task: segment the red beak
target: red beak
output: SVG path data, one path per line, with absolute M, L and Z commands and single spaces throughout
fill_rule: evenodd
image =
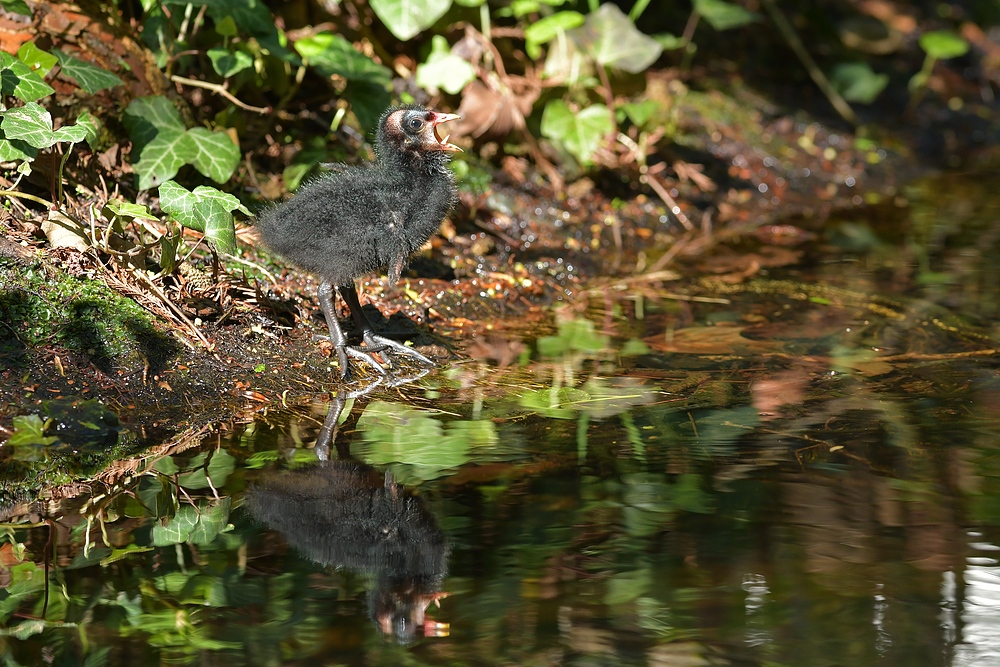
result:
M 434 133 L 434 135 L 438 142 L 440 150 L 454 152 L 462 152 L 462 149 L 456 145 L 449 143 L 450 134 L 445 135 L 443 138 L 438 138 L 437 131 L 437 126 L 442 123 L 460 119 L 462 117 L 457 114 L 447 113 L 440 113 L 431 111 L 431 120 L 430 120 Z

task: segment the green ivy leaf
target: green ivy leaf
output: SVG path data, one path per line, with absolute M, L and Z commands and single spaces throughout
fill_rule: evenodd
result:
M 231 52 L 224 48 L 211 48 L 207 53 L 217 74 L 224 78 L 228 78 L 252 66 L 253 60 L 250 55 L 242 51 Z
M 116 75 L 102 68 L 91 63 L 74 57 L 57 49 L 54 54 L 62 68 L 62 72 L 71 78 L 86 92 L 92 95 L 102 90 L 122 85 L 123 81 Z
M 32 70 L 37 72 L 44 77 L 52 68 L 57 62 L 56 56 L 40 49 L 32 42 L 26 42 L 17 50 L 17 57 Z
M 132 140 L 134 154 L 140 157 L 146 145 L 156 137 L 158 132 L 163 129 L 171 129 L 183 132 L 187 129 L 179 112 L 168 99 L 162 96 L 149 96 L 135 99 L 130 103 L 125 112 L 123 122 Z
M 947 31 L 932 31 L 923 34 L 919 39 L 919 43 L 922 49 L 931 57 L 939 60 L 959 57 L 966 54 L 970 48 L 967 41 L 954 33 Z
M 101 127 L 101 122 L 87 110 L 83 110 L 77 118 L 76 125 L 85 129 L 85 139 L 91 149 L 95 149 L 98 140 Z
M 716 31 L 723 31 L 744 26 L 757 21 L 758 15 L 738 5 L 732 4 L 723 0 L 694 0 L 694 8 Z
M 181 167 L 192 162 L 198 152 L 186 131 L 173 128 L 165 128 L 158 131 L 154 139 L 142 148 L 140 160 L 133 167 L 139 175 L 139 190 L 146 190 L 161 184 L 175 176 Z
M 202 174 L 219 183 L 227 181 L 232 175 L 241 158 L 239 148 L 226 132 L 213 132 L 203 127 L 196 127 L 187 131 L 187 135 L 195 152 L 194 156 L 190 161 Z
M 869 104 L 873 102 L 889 83 L 889 76 L 885 74 L 876 74 L 867 63 L 839 63 L 833 70 L 830 77 L 830 81 L 834 88 L 848 101 Z
M 529 24 L 524 30 L 526 45 L 526 52 L 530 58 L 537 60 L 541 55 L 541 45 L 546 43 L 557 37 L 560 32 L 568 31 L 584 24 L 586 18 L 577 11 L 562 11 L 543 18 L 536 22 Z
M 348 82 L 343 94 L 349 102 L 352 110 L 366 133 L 370 133 L 374 131 L 382 113 L 392 100 L 384 85 L 363 81 Z
M 628 17 L 615 4 L 604 4 L 596 11 L 587 16 L 585 25 L 573 31 L 573 39 L 600 65 L 619 69 L 632 73 L 638 73 L 646 70 L 659 57 L 663 50 L 658 41 L 639 31 Z
M 159 185 L 160 207 L 173 219 L 185 227 L 203 232 L 207 238 L 214 242 L 220 250 L 231 253 L 235 251 L 235 226 L 232 211 L 237 210 L 249 216 L 249 212 L 236 197 L 207 186 L 199 186 L 192 192 L 171 180 Z
M 0 129 L 0 162 L 8 162 L 22 160 L 29 162 L 37 156 L 37 149 L 20 140 L 12 140 L 5 137 L 4 133 Z
M 0 0 L 0 6 L 7 12 L 32 17 L 32 12 L 24 0 Z
M 457 55 L 452 54 L 446 38 L 440 35 L 435 35 L 432 39 L 432 49 L 425 63 L 418 68 L 416 75 L 416 84 L 421 87 L 436 95 L 439 88 L 453 95 L 458 94 L 464 88 L 466 84 L 475 79 L 475 70 L 469 62 Z
M 8 53 L 0 51 L 0 92 L 4 95 L 13 96 L 26 102 L 31 102 L 54 93 L 54 89 L 47 85 L 39 74 L 35 72 L 27 65 Z
M 409 40 L 423 30 L 433 25 L 449 9 L 452 0 L 371 0 L 371 6 L 377 16 L 394 35 L 401 40 Z
M 603 105 L 593 105 L 575 113 L 560 99 L 550 101 L 546 106 L 541 121 L 541 131 L 544 136 L 559 142 L 583 165 L 593 164 L 592 156 L 606 136 L 615 128 L 609 109 Z
M 86 129 L 79 126 L 66 126 L 54 131 L 51 117 L 49 112 L 35 102 L 29 102 L 25 106 L 9 110 L 3 113 L 3 119 L 0 123 L 6 137 L 12 140 L 20 140 L 35 148 L 47 148 L 58 142 L 65 142 L 76 143 L 83 140 L 86 135 Z
M 357 51 L 351 43 L 340 35 L 324 32 L 297 41 L 294 45 L 297 52 L 311 65 L 327 76 L 338 75 L 350 81 L 365 81 L 385 86 L 391 82 L 392 74 L 389 69 L 376 63 L 372 59 Z

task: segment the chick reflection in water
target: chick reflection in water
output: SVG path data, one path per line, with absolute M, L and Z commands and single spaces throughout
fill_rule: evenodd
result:
M 349 443 L 337 441 L 340 419 L 349 399 L 361 398 L 384 384 L 377 380 L 352 392 L 343 391 L 330 402 L 326 419 L 318 434 L 315 450 L 319 463 L 311 468 L 267 474 L 249 492 L 244 504 L 255 518 L 283 535 L 287 543 L 306 557 L 318 563 L 363 573 L 373 577 L 368 597 L 369 613 L 381 632 L 402 642 L 412 641 L 419 631 L 425 636 L 447 636 L 450 626 L 425 618 L 427 607 L 446 595 L 440 591 L 447 567 L 448 546 L 443 532 L 421 499 L 393 479 L 390 473 L 350 460 Z M 411 382 L 421 376 L 395 379 L 393 387 Z M 331 443 L 335 443 L 338 460 L 330 461 Z
M 374 578 L 368 597 L 369 612 L 382 633 L 395 636 L 401 642 L 413 641 L 419 631 L 425 636 L 446 636 L 448 627 L 425 618 L 426 607 L 442 598 L 441 587 L 446 571 L 448 548 L 443 532 L 421 499 L 394 481 L 389 473 L 383 473 L 370 466 L 348 461 L 324 461 L 308 469 L 276 473 L 268 476 L 250 491 L 245 504 L 254 517 L 283 535 L 287 542 L 304 556 L 318 563 L 365 573 Z

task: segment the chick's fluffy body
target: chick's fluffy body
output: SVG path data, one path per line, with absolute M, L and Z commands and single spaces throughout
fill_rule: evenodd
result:
M 359 166 L 338 165 L 335 171 L 307 182 L 291 200 L 265 211 L 256 222 L 263 241 L 272 250 L 304 269 L 317 274 L 336 285 L 350 284 L 355 278 L 389 267 L 401 267 L 406 258 L 431 236 L 455 203 L 456 191 L 446 152 L 425 149 L 410 138 L 387 131 L 387 120 L 393 112 L 411 108 L 403 107 L 388 110 L 379 125 L 375 162 Z

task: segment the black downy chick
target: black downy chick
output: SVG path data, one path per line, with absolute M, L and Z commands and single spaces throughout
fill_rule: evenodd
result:
M 356 278 L 386 268 L 391 285 L 397 283 L 408 256 L 424 244 L 454 205 L 457 195 L 452 173 L 448 166 L 452 153 L 462 149 L 437 136 L 436 126 L 460 116 L 432 111 L 416 104 L 390 108 L 380 118 L 375 148 L 376 162 L 361 166 L 336 165 L 335 171 L 307 183 L 292 199 L 261 214 L 256 225 L 266 246 L 300 267 L 321 277 L 318 295 L 344 379 L 349 376 L 348 356 L 367 362 L 385 378 L 392 377 L 371 355 L 380 352 L 391 369 L 391 353 L 407 356 L 432 368 L 434 362 L 412 349 L 374 333 L 371 323 L 363 312 L 354 283 Z M 335 315 L 334 290 L 340 293 L 362 335 L 363 346 L 349 345 Z

